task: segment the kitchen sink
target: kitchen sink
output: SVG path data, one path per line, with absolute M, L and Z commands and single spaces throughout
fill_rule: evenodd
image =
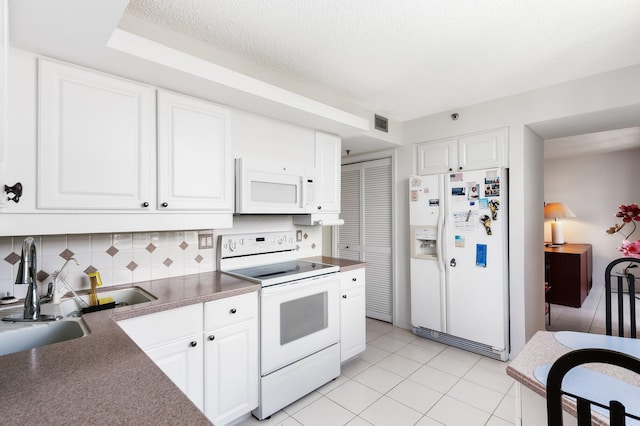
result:
M 63 320 L 46 322 L 6 324 L 1 327 L 0 338 L 0 355 L 5 355 L 51 344 L 65 341 L 82 337 L 90 333 L 89 332 L 82 319 L 65 319 Z
M 100 292 L 97 293 L 99 299 L 107 297 L 112 297 L 117 307 L 140 304 L 158 299 L 157 298 L 139 287 L 131 287 L 124 289 Z M 64 299 L 60 304 L 60 311 L 62 315 L 66 317 L 71 316 L 77 316 L 81 309 L 86 306 L 80 304 L 75 298 Z M 81 295 L 80 298 L 85 302 L 89 303 L 89 295 Z

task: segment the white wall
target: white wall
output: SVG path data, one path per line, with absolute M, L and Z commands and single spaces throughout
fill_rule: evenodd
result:
M 621 253 L 616 250 L 624 237 L 619 233 L 614 235 L 606 234 L 605 230 L 621 221 L 615 217 L 619 205 L 640 202 L 640 192 L 637 187 L 640 180 L 640 149 L 635 149 L 594 155 L 586 155 L 544 161 L 544 199 L 548 202 L 564 202 L 575 214 L 576 218 L 562 219 L 565 238 L 568 243 L 584 243 L 593 245 L 593 283 L 604 283 L 604 270 L 609 262 L 619 257 Z M 548 219 L 545 224 L 545 241 L 550 241 L 550 223 Z M 640 229 L 631 236 L 635 239 L 640 239 Z M 628 224 L 624 229 L 625 233 L 632 229 Z
M 398 163 L 408 166 L 398 167 L 396 187 L 400 189 L 405 188 L 408 176 L 416 170 L 414 144 L 421 142 L 509 126 L 510 208 L 510 250 L 511 334 L 512 356 L 520 350 L 536 330 L 544 329 L 544 319 L 542 285 L 544 281 L 543 240 L 543 171 L 542 158 L 543 148 L 541 138 L 527 128 L 529 124 L 640 104 L 640 66 L 635 66 L 484 103 L 457 109 L 460 117 L 457 121 L 452 121 L 449 116 L 452 111 L 418 119 L 405 123 L 405 147 L 398 149 Z M 408 256 L 399 256 L 397 267 L 399 274 L 396 285 L 403 290 L 396 293 L 408 294 Z M 396 323 L 407 328 L 410 322 L 409 299 L 396 302 L 403 307 L 398 313 Z M 401 190 L 397 199 L 396 212 L 399 217 L 407 217 L 407 192 Z M 398 230 L 398 247 L 406 247 L 408 243 L 408 231 L 400 226 Z

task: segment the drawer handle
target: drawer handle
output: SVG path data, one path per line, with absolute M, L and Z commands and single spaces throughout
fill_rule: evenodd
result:
M 208 335 L 208 340 L 211 341 L 215 340 L 215 336 L 214 335 L 210 335 L 209 337 Z
M 197 342 L 195 341 L 191 341 L 190 344 L 191 347 L 195 347 L 197 346 Z
M 355 278 L 352 278 L 353 283 L 354 282 L 357 281 L 357 278 L 353 277 Z
M 235 314 L 237 312 L 236 308 L 232 308 L 230 311 L 231 314 Z

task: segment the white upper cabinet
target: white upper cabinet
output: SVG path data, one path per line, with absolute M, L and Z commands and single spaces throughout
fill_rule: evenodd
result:
M 39 80 L 38 173 L 37 209 L 88 209 L 92 210 L 143 209 L 150 205 L 154 173 L 155 149 L 155 96 L 153 88 L 114 77 L 44 60 L 39 61 Z
M 21 160 L 10 163 L 3 178 L 12 185 L 19 181 L 23 187 L 20 201 L 0 203 L 0 213 L 7 216 L 0 223 L 0 235 L 59 234 L 229 228 L 233 221 L 233 162 L 231 149 L 230 110 L 214 103 L 158 90 L 153 87 L 107 74 L 41 58 L 34 64 L 33 57 L 17 54 L 11 82 L 23 98 L 15 110 L 17 123 L 13 128 L 13 140 L 8 155 Z
M 501 129 L 453 138 L 421 143 L 417 145 L 417 170 L 420 175 L 438 174 L 456 171 L 473 170 L 496 167 L 508 167 L 507 143 L 508 128 Z
M 233 175 L 230 130 L 230 110 L 218 105 L 181 95 L 158 90 L 158 210 L 186 210 L 233 211 Z
M 317 187 L 315 191 L 316 202 L 317 206 L 311 213 L 340 213 L 340 209 L 341 169 L 340 171 L 341 138 L 338 136 L 317 131 L 315 145 L 315 160 Z
M 421 143 L 417 146 L 418 174 L 421 175 L 438 174 L 443 173 L 457 169 L 457 139 L 448 139 L 437 141 Z

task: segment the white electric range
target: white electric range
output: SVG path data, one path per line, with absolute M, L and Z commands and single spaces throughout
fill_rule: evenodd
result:
M 297 250 L 294 231 L 223 235 L 218 240 L 218 270 L 251 281 L 261 283 L 260 302 L 260 383 L 259 407 L 252 412 L 259 420 L 267 417 L 338 376 L 340 372 L 340 347 L 339 282 L 337 266 L 299 260 L 295 258 Z

